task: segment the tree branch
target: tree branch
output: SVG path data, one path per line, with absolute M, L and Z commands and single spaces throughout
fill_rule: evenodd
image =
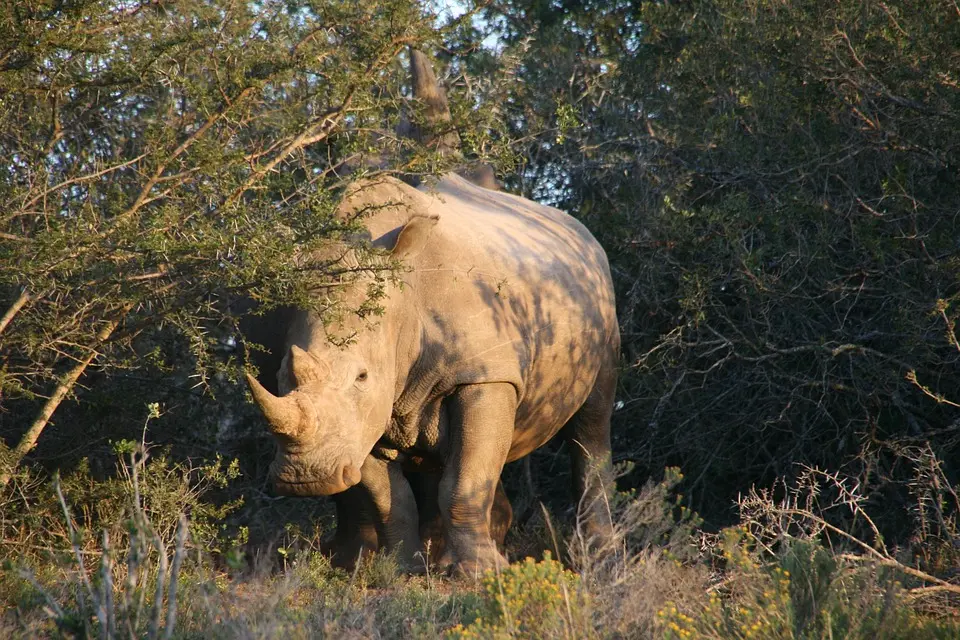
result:
M 18 298 L 0 319 L 0 334 L 4 333 L 3 332 L 23 306 L 30 300 L 30 296 L 27 290 L 25 288 Z
M 107 340 L 119 324 L 119 319 L 109 320 L 96 337 L 96 343 L 89 349 L 89 353 L 72 368 L 58 385 L 12 453 L 12 457 L 6 461 L 6 468 L 0 471 L 0 489 L 5 488 L 19 464 L 26 455 L 35 445 L 40 435 L 48 423 L 53 414 L 75 385 L 80 377 L 96 357 L 98 352 L 95 346 Z M 122 317 L 122 311 L 116 318 Z

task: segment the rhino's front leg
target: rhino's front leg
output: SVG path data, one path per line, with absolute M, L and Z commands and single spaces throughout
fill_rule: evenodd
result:
M 321 553 L 331 556 L 331 565 L 353 571 L 358 558 L 377 552 L 378 547 L 378 538 L 376 528 L 377 516 L 367 491 L 361 486 L 355 486 L 342 493 L 332 496 L 336 509 L 336 532 L 332 539 L 321 544 Z
M 512 443 L 517 401 L 515 387 L 505 383 L 463 385 L 447 401 L 450 447 L 447 453 L 439 493 L 449 557 L 457 571 L 469 575 L 506 563 L 491 537 L 491 513 L 500 476 Z
M 381 548 L 392 550 L 399 548 L 399 560 L 402 567 L 409 570 L 423 569 L 423 560 L 417 555 L 421 550 L 418 511 L 414 494 L 408 481 L 404 476 L 399 462 L 383 460 L 369 454 L 361 468 L 361 484 L 372 500 L 377 526 L 377 535 Z
M 430 563 L 436 566 L 447 567 L 451 564 L 450 555 L 446 550 L 443 517 L 439 507 L 439 488 L 441 477 L 441 472 L 417 473 L 417 484 L 413 485 L 417 496 L 420 525 L 420 533 L 421 543 L 429 554 Z M 513 519 L 513 509 L 501 480 L 497 485 L 491 516 L 490 531 L 492 539 L 500 550 L 504 547 L 505 539 Z

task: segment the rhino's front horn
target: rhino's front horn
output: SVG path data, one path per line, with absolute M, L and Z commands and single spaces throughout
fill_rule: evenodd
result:
M 271 431 L 279 435 L 294 437 L 300 432 L 302 422 L 304 417 L 303 412 L 294 398 L 290 397 L 276 397 L 260 384 L 255 377 L 247 373 L 246 378 L 254 399 L 260 407 L 270 426 Z

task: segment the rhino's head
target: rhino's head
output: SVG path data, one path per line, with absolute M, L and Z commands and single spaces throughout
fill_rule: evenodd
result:
M 326 339 L 326 328 L 314 317 L 312 326 L 297 336 L 298 329 L 293 329 L 294 345 L 286 355 L 278 376 L 281 396 L 274 396 L 248 373 L 247 378 L 254 399 L 260 406 L 279 444 L 278 453 L 271 467 L 271 476 L 278 492 L 289 495 L 329 495 L 343 491 L 360 482 L 362 464 L 386 429 L 392 413 L 398 377 L 398 352 L 403 351 L 397 328 L 410 301 L 400 294 L 401 288 L 393 288 L 383 303 L 385 311 L 376 328 L 342 325 L 338 329 L 357 338 L 348 348 L 337 348 Z M 390 251 L 395 258 L 408 260 L 421 251 L 438 219 L 437 215 L 426 215 L 415 212 L 404 225 L 385 234 L 374 244 Z M 407 200 L 423 197 L 414 190 Z M 393 185 L 393 189 L 399 192 L 410 187 Z M 309 350 L 295 346 L 299 342 Z
M 248 374 L 248 381 L 255 400 L 260 406 L 279 444 L 278 453 L 271 467 L 272 479 L 277 492 L 288 495 L 328 495 L 343 491 L 360 482 L 360 469 L 366 456 L 384 432 L 391 415 L 395 380 L 379 362 L 372 362 L 354 350 L 343 352 L 336 349 L 326 349 L 315 355 L 294 345 L 285 358 L 280 378 L 286 377 L 290 382 L 280 385 L 293 390 L 280 397 L 274 396 Z

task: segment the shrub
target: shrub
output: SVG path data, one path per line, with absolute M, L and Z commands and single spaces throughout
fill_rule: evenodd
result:
M 40 562 L 66 542 L 79 545 L 85 551 L 95 552 L 99 529 L 109 531 L 114 553 L 125 553 L 129 537 L 128 525 L 137 518 L 138 510 L 150 514 L 150 523 L 162 540 L 168 542 L 174 539 L 182 514 L 191 513 L 191 536 L 196 544 L 211 551 L 222 551 L 232 543 L 225 536 L 224 519 L 242 504 L 241 498 L 221 504 L 208 499 L 211 491 L 222 488 L 238 474 L 236 461 L 227 462 L 218 456 L 211 462 L 194 466 L 173 461 L 162 452 L 153 455 L 138 444 L 125 442 L 115 445 L 118 456 L 116 474 L 98 481 L 93 475 L 86 459 L 82 460 L 73 471 L 48 482 L 38 473 L 23 468 L 3 494 L 3 518 L 0 522 L 0 536 L 4 542 L 1 557 Z M 70 505 L 72 514 L 70 523 L 64 520 L 62 502 Z M 69 531 L 75 526 L 76 541 Z
M 485 604 L 480 616 L 469 626 L 458 625 L 449 631 L 448 638 L 573 637 L 588 637 L 593 635 L 589 614 L 589 598 L 582 588 L 577 575 L 565 569 L 560 562 L 552 558 L 550 552 L 545 552 L 543 560 L 538 562 L 529 557 L 500 571 L 488 570 L 480 582 Z
M 908 437 L 932 443 L 947 461 L 957 456 L 956 408 L 935 398 L 960 386 L 956 330 L 960 268 L 958 244 L 960 84 L 956 72 L 960 25 L 952 2 L 774 2 L 755 0 L 580 4 L 557 13 L 549 3 L 506 2 L 525 17 L 501 27 L 511 41 L 521 42 L 535 24 L 537 33 L 506 107 L 510 124 L 525 139 L 527 164 L 511 186 L 580 216 L 606 248 L 617 288 L 625 365 L 614 434 L 617 455 L 637 462 L 636 482 L 668 465 L 682 465 L 693 508 L 717 526 L 733 523 L 735 496 L 755 484 L 765 486 L 794 473 L 798 462 L 830 469 L 858 467 L 864 484 L 910 481 L 873 442 Z M 891 491 L 890 521 L 907 511 Z M 890 527 L 906 537 L 911 524 L 902 518 Z M 908 378 L 912 370 L 934 398 Z
M 177 595 L 181 569 L 187 553 L 188 524 L 184 514 L 179 517 L 174 540 L 164 538 L 148 516 L 141 498 L 137 464 L 131 467 L 131 506 L 122 545 L 112 544 L 109 530 L 103 529 L 99 545 L 85 551 L 81 549 L 83 534 L 75 528 L 59 479 L 54 479 L 54 489 L 60 506 L 72 552 L 57 569 L 67 574 L 67 581 L 43 585 L 27 567 L 16 568 L 17 574 L 33 587 L 33 597 L 43 602 L 42 610 L 53 627 L 49 629 L 83 636 L 98 635 L 103 638 L 126 637 L 158 638 L 161 630 L 168 639 L 176 625 Z M 98 560 L 96 569 L 91 567 L 84 557 L 91 554 Z
M 813 639 L 839 638 L 858 639 L 936 639 L 955 638 L 960 631 L 960 624 L 954 619 L 941 619 L 924 615 L 913 606 L 895 571 L 877 564 L 852 562 L 814 542 L 793 540 L 775 559 L 764 561 L 754 539 L 743 526 L 726 530 L 723 536 L 723 557 L 727 563 L 723 581 L 712 590 L 707 602 L 698 607 L 684 609 L 670 602 L 657 615 L 662 636 L 669 639 L 708 638 Z

